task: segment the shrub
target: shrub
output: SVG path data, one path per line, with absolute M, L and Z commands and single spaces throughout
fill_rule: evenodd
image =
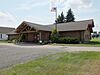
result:
M 58 41 L 58 43 L 63 43 L 70 44 L 74 44 L 79 43 L 79 40 L 75 38 L 62 37 L 60 37 Z
M 58 31 L 55 29 L 54 29 L 51 34 L 51 41 L 54 43 L 60 43 L 73 44 L 79 43 L 79 40 L 75 38 L 67 37 L 60 37 Z
M 18 37 L 14 38 L 13 38 L 9 40 L 8 39 L 8 43 L 15 43 L 17 41 Z
M 59 34 L 56 29 L 54 29 L 51 34 L 51 41 L 54 43 L 58 43 L 59 38 Z
M 64 37 L 60 37 L 58 41 L 60 42 L 58 43 L 66 43 L 67 39 Z

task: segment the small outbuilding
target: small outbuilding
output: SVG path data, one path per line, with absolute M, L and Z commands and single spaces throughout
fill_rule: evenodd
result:
M 16 29 L 15 28 L 5 27 L 0 27 L 0 40 L 7 40 L 8 38 L 7 32 L 8 33 L 12 31 Z

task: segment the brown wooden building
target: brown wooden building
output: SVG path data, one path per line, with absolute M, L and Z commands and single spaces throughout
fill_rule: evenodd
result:
M 17 29 L 13 31 L 8 34 L 9 38 L 10 39 L 17 38 L 17 37 L 22 35 L 22 34 L 24 35 L 26 39 L 25 41 L 34 42 L 36 42 L 40 40 L 45 41 L 46 41 L 50 40 L 51 32 L 54 28 L 55 26 L 54 24 L 50 25 L 41 25 L 37 24 L 24 21 L 25 22 L 23 22 L 16 28 Z M 79 21 L 66 23 L 57 24 L 57 28 L 59 32 L 62 37 L 71 37 L 79 39 L 81 41 L 89 41 L 91 38 L 91 34 L 93 31 L 94 23 L 92 19 L 90 20 Z

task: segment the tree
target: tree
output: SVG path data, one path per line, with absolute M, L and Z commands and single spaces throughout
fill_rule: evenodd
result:
M 99 36 L 99 32 L 98 34 L 96 30 L 94 33 L 93 31 L 92 38 L 98 38 Z
M 59 14 L 56 22 L 58 23 L 61 23 L 61 16 Z
M 64 23 L 64 19 L 65 19 L 63 12 L 61 14 L 61 23 Z
M 69 9 L 67 13 L 66 20 L 66 22 L 74 22 L 75 20 L 74 15 L 71 9 Z
M 53 43 L 57 43 L 59 38 L 59 34 L 57 30 L 55 29 L 53 30 L 52 31 L 51 36 L 51 40 Z
M 64 23 L 65 18 L 63 13 L 62 11 L 61 15 L 58 15 L 57 22 L 58 23 Z

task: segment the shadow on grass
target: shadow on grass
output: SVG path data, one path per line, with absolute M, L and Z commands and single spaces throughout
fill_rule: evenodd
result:
M 91 41 L 88 43 L 86 44 L 96 45 L 100 45 L 100 42 L 96 41 Z

